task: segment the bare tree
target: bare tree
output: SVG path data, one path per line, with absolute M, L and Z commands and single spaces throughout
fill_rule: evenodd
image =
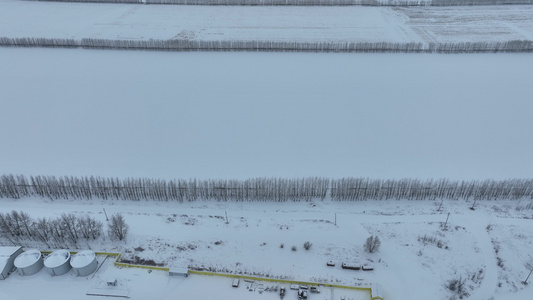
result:
M 51 247 L 50 240 L 49 240 L 52 236 L 52 229 L 50 228 L 50 224 L 49 220 L 45 218 L 41 218 L 34 222 L 32 226 L 33 232 L 33 234 L 37 240 L 41 241 L 46 244 L 46 245 L 49 249 Z
M 122 215 L 123 214 L 115 214 L 111 216 L 111 217 L 108 229 L 110 238 L 115 239 L 124 240 L 128 232 L 129 228 L 129 227 L 126 223 Z
M 368 237 L 364 245 L 364 250 L 370 253 L 378 252 L 381 245 L 381 241 L 380 241 L 379 237 L 372 235 L 369 237 Z
M 68 239 L 75 244 L 77 244 L 79 238 L 77 228 L 77 217 L 73 214 L 67 214 L 63 213 L 60 218 L 61 226 Z
M 103 226 L 101 222 L 89 216 L 84 216 L 86 217 L 82 217 L 78 218 L 76 225 L 77 229 L 80 233 L 84 239 L 91 239 L 89 238 L 95 239 L 97 238 L 101 235 Z

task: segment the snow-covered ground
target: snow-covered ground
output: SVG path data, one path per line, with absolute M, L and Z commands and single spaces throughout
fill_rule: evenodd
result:
M 153 5 L 61 3 L 12 0 L 0 0 L 0 37 L 34 37 L 79 39 L 86 38 L 132 40 L 169 39 L 200 40 L 250 40 L 316 42 L 328 41 L 347 42 L 396 42 L 400 43 L 419 42 L 502 42 L 514 40 L 533 40 L 533 6 L 506 5 L 501 6 L 431 7 L 410 7 L 406 8 L 353 6 L 347 7 L 295 7 L 211 6 L 167 6 Z
M 1 107 L 0 112 L 0 164 L 2 172 L 29 175 L 81 176 L 175 178 L 207 178 L 296 177 L 319 176 L 329 177 L 416 178 L 486 179 L 529 178 L 533 169 L 531 130 L 533 126 L 531 76 L 533 61 L 530 54 L 473 54 L 469 55 L 278 53 L 178 53 L 44 49 L 0 48 L 3 70 L 0 74 Z
M 104 207 L 108 214 L 122 212 L 130 226 L 130 234 L 125 242 L 98 241 L 85 246 L 98 250 L 124 253 L 126 259 L 135 255 L 171 266 L 189 265 L 198 268 L 213 268 L 222 272 L 252 274 L 277 278 L 354 285 L 378 282 L 382 284 L 386 299 L 448 299 L 453 295 L 445 286 L 449 280 L 465 278 L 470 299 L 516 299 L 533 293 L 532 288 L 521 283 L 527 276 L 533 257 L 529 250 L 531 246 L 533 210 L 524 208 L 532 200 L 512 201 L 477 201 L 475 211 L 470 210 L 471 202 L 459 201 L 444 201 L 441 211 L 437 211 L 440 201 L 388 201 L 332 202 L 328 200 L 302 203 L 246 203 L 202 201 L 187 203 L 140 201 L 59 200 L 25 199 L 15 200 L 3 199 L 2 211 L 22 210 L 34 217 L 57 217 L 62 212 L 93 216 L 105 223 Z M 198 296 L 198 285 L 214 286 L 207 293 L 227 287 L 229 294 L 221 292 L 228 299 L 247 299 L 248 294 L 256 299 L 273 299 L 273 293 L 257 294 L 243 291 L 239 294 L 230 289 L 231 278 L 219 279 L 194 275 L 185 280 L 167 277 L 165 272 L 136 269 L 118 269 L 110 264 L 89 278 L 76 278 L 73 272 L 63 276 L 49 277 L 44 270 L 35 276 L 25 277 L 14 274 L 8 280 L 0 282 L 0 290 L 11 299 L 29 299 L 37 292 L 25 287 L 42 287 L 50 299 L 82 298 L 87 289 L 96 287 L 109 277 L 117 277 L 133 299 L 143 299 L 149 292 L 157 296 L 153 299 L 175 299 L 173 295 Z M 372 234 L 379 236 L 382 241 L 380 252 L 372 254 L 364 252 L 362 246 L 366 238 Z M 374 264 L 375 270 L 367 272 L 340 269 L 341 262 Z M 63 297 L 53 296 L 54 286 L 65 285 Z M 339 300 L 343 293 L 353 293 L 343 289 L 335 291 L 332 299 Z M 369 295 L 364 292 L 354 292 L 354 299 L 367 299 Z M 302 248 L 305 241 L 311 241 L 312 247 L 307 251 Z M 314 295 L 309 299 L 331 299 L 324 294 L 320 297 Z M 338 264 L 334 267 L 325 266 L 330 259 Z M 441 227 L 450 212 L 447 228 Z M 424 242 L 424 236 L 434 239 Z M 229 224 L 224 220 L 227 211 Z M 145 286 L 153 286 L 147 292 Z M 497 252 L 494 243 L 499 244 Z

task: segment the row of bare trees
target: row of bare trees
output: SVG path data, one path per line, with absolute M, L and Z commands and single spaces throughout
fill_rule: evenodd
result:
M 488 200 L 505 199 L 521 199 L 526 197 L 533 198 L 533 179 L 486 180 L 454 181 L 447 179 L 430 180 L 410 179 L 388 180 L 361 178 L 344 178 L 331 181 L 331 190 L 330 195 L 333 200 L 344 201 L 377 200 L 400 199 L 416 200 L 435 199 L 449 199 L 453 200 L 466 199 Z
M 36 219 L 31 218 L 30 215 L 22 211 L 18 212 L 14 210 L 9 213 L 0 213 L 0 236 L 15 245 L 25 244 L 29 241 L 35 241 L 44 243 L 48 248 L 59 247 L 77 247 L 80 241 L 85 240 L 85 241 L 94 240 L 100 237 L 103 231 L 103 223 L 89 216 L 79 217 L 73 214 L 63 214 L 59 217 L 54 219 L 45 217 Z
M 68 214 L 64 213 L 59 217 L 55 218 L 40 218 L 34 219 L 28 214 L 22 211 L 13 211 L 6 213 L 0 213 L 0 238 L 6 240 L 14 245 L 26 245 L 32 242 L 42 243 L 49 248 L 79 248 L 80 242 L 84 242 L 88 243 L 92 240 L 96 240 L 103 236 L 103 223 L 88 215 L 82 216 L 77 216 L 71 213 Z M 108 225 L 108 237 L 113 240 L 124 240 L 128 232 L 129 228 L 121 214 L 115 214 L 111 216 Z
M 128 178 L 124 179 L 97 177 L 80 177 L 66 176 L 62 177 L 48 176 L 33 176 L 13 175 L 0 175 L 0 198 L 17 198 L 36 196 L 52 199 L 89 199 L 96 198 L 105 199 L 142 200 L 146 199 L 164 201 L 170 200 L 185 201 L 205 200 L 212 199 L 223 201 L 231 200 L 240 201 L 308 201 L 315 199 L 325 199 L 329 187 L 329 179 L 317 177 L 289 179 L 281 178 L 257 178 L 245 180 L 199 180 L 195 179 L 185 180 L 181 179 L 173 180 L 168 180 L 141 178 Z
M 181 179 L 169 180 L 141 178 L 128 178 L 124 179 L 100 177 L 48 176 L 27 176 L 10 174 L 0 176 L 0 198 L 12 198 L 37 197 L 53 199 L 105 199 L 175 201 L 218 200 L 219 201 L 310 201 L 316 199 L 322 200 L 329 196 L 332 200 L 339 201 L 379 200 L 398 199 L 418 200 L 451 199 L 510 199 L 533 198 L 533 179 L 483 180 L 457 181 L 446 179 L 430 179 L 426 180 L 414 179 L 385 180 L 381 179 L 355 178 L 330 179 L 318 177 L 287 179 L 281 178 L 257 178 L 242 180 L 211 179 L 207 180 L 190 179 L 186 180 Z
M 92 49 L 152 50 L 159 51 L 252 51 L 275 52 L 324 52 L 397 53 L 475 53 L 498 52 L 533 52 L 533 41 L 527 40 L 517 40 L 501 42 L 461 42 L 431 43 L 409 42 L 404 43 L 392 42 L 344 42 L 328 41 L 306 42 L 284 41 L 271 41 L 259 40 L 255 41 L 225 40 L 212 41 L 206 40 L 189 40 L 185 39 L 159 40 L 154 39 L 146 40 L 127 40 L 93 39 L 86 38 L 81 40 L 69 39 L 34 38 L 18 38 L 0 37 L 0 46 L 31 47 L 65 47 L 69 48 L 78 47 Z
M 386 6 L 444 6 L 497 5 L 520 4 L 532 4 L 532 0 L 45 0 L 43 1 L 66 2 L 78 2 L 101 3 L 125 3 L 148 4 L 165 4 L 188 5 L 234 5 L 257 6 L 261 5 L 270 6 L 276 5 L 279 6 L 339 6 L 343 5 Z

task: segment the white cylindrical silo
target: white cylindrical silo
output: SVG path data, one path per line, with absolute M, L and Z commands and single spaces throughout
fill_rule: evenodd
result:
M 66 273 L 71 269 L 70 260 L 71 256 L 69 251 L 65 250 L 57 250 L 49 254 L 44 261 L 44 265 L 48 270 L 51 275 L 55 276 L 62 275 Z
M 97 269 L 98 264 L 95 253 L 90 250 L 83 250 L 72 256 L 70 263 L 73 269 L 78 276 L 87 276 L 93 273 Z
M 38 272 L 42 269 L 44 264 L 42 256 L 40 251 L 36 249 L 31 249 L 22 253 L 15 258 L 14 264 L 18 271 L 20 275 L 26 276 L 27 275 L 32 275 Z

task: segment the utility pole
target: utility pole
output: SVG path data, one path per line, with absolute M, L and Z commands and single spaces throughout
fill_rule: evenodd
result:
M 474 207 L 476 203 L 477 199 L 478 198 L 476 198 L 473 203 L 471 207 L 469 208 L 472 210 L 474 210 Z
M 334 223 L 336 227 L 337 224 L 337 216 L 335 212 L 335 222 Z
M 108 217 L 106 213 L 105 208 L 103 208 L 104 213 L 106 217 L 106 221 L 109 221 Z
M 532 268 L 529 274 L 525 280 L 524 279 L 523 284 L 527 285 L 528 284 L 528 280 L 529 278 L 533 272 L 533 268 Z
M 448 213 L 446 221 L 444 227 L 445 229 L 447 227 L 447 223 L 450 215 L 450 213 Z
M 442 198 L 441 202 L 437 211 L 440 211 L 444 200 L 444 198 Z
M 227 213 L 227 211 L 225 211 L 226 220 L 226 224 L 229 224 Z

